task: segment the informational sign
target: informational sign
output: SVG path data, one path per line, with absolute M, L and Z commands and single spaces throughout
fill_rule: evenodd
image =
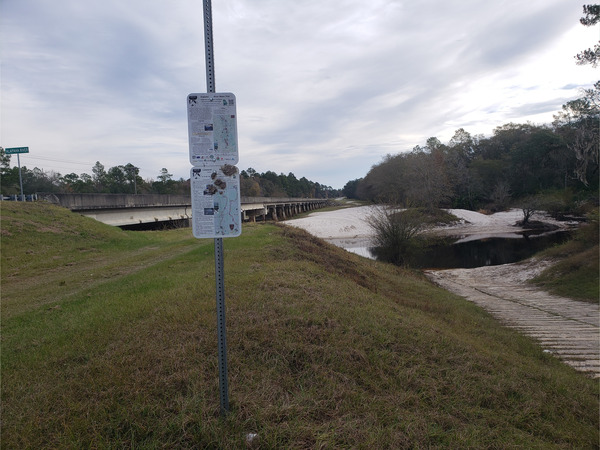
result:
M 188 126 L 190 161 L 193 166 L 199 166 L 228 164 L 233 165 L 237 164 L 239 159 L 237 131 L 236 99 L 233 93 L 194 93 L 187 96 L 188 103 L 187 107 L 188 117 Z
M 29 153 L 29 148 L 27 147 L 19 147 L 15 148 L 8 148 L 4 149 L 6 155 L 7 154 L 14 154 L 25 153 Z
M 241 234 L 240 180 L 237 167 L 227 164 L 219 166 L 209 167 L 193 167 L 190 172 L 192 205 L 192 223 L 193 235 L 197 238 L 217 238 L 236 237 Z

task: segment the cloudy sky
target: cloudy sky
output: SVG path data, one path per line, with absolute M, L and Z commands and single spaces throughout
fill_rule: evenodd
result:
M 579 97 L 581 88 L 590 87 L 598 78 L 598 69 L 575 65 L 574 55 L 598 41 L 598 26 L 589 29 L 579 24 L 583 3 L 571 0 L 302 0 L 212 0 L 216 91 L 234 93 L 238 101 L 239 167 L 294 174 L 336 188 L 363 175 L 386 154 L 411 150 L 433 136 L 446 143 L 458 128 L 489 137 L 494 128 L 509 122 L 547 124 L 566 101 Z M 202 0 L 0 0 L 1 84 L 0 146 L 6 147 L 30 146 L 30 153 L 21 157 L 22 165 L 66 173 L 89 173 L 96 160 L 108 167 L 129 163 L 140 167 L 143 178 L 156 178 L 163 166 L 176 178 L 189 176 L 186 96 L 193 92 L 206 92 Z

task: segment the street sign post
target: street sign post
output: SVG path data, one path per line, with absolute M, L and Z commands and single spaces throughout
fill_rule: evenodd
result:
M 27 147 L 16 147 L 12 148 L 6 148 L 5 151 L 6 154 L 17 154 L 17 160 L 18 164 L 19 176 L 21 196 L 21 201 L 25 201 L 24 193 L 23 189 L 22 176 L 20 162 L 20 154 L 23 153 L 29 153 L 29 148 Z

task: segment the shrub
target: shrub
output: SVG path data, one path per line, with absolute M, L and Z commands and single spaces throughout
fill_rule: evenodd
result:
M 376 254 L 380 259 L 397 264 L 403 264 L 406 260 L 408 256 L 417 246 L 416 236 L 426 228 L 426 223 L 421 212 L 413 209 L 405 210 L 400 210 L 394 207 L 390 207 L 380 206 L 374 210 L 374 213 L 368 217 L 367 222 L 374 232 L 373 242 Z

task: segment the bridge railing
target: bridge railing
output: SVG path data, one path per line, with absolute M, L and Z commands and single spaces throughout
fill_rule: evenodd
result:
M 177 220 L 189 220 L 193 213 L 191 209 L 191 199 L 190 195 L 144 194 L 38 194 L 38 199 L 47 201 L 62 206 L 110 225 L 120 226 Z M 284 220 L 303 212 L 310 211 L 327 205 L 332 199 L 285 198 L 279 197 L 241 197 L 241 213 L 243 221 L 272 220 Z
M 178 206 L 191 206 L 191 195 L 161 194 L 99 194 L 89 193 L 83 194 L 69 193 L 65 194 L 43 193 L 39 193 L 38 198 L 67 208 L 76 211 L 107 209 L 138 208 L 145 207 Z M 320 199 L 273 197 L 241 197 L 241 204 L 259 204 L 270 205 L 274 204 L 307 203 L 320 203 L 327 202 L 327 199 Z
M 38 198 L 49 202 L 54 203 L 75 211 L 81 211 L 93 209 L 114 209 L 144 207 L 154 207 L 168 205 L 173 206 L 180 205 L 182 206 L 191 204 L 190 195 L 140 194 L 135 195 L 131 194 L 56 194 L 52 193 L 50 194 L 38 194 Z

